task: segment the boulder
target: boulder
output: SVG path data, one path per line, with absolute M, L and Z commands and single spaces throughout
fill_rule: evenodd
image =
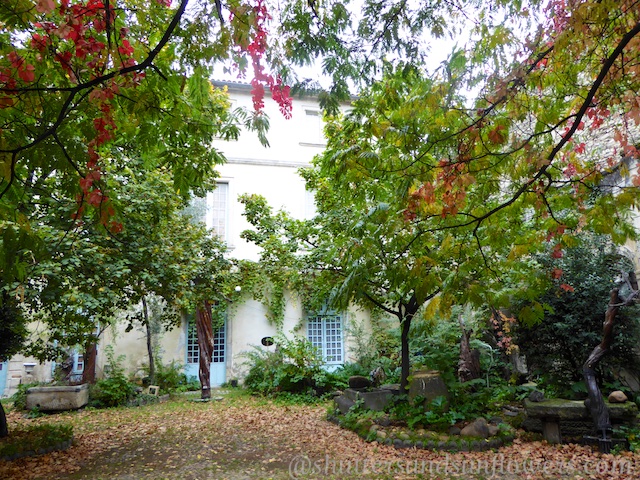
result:
M 540 402 L 544 401 L 545 397 L 543 392 L 538 390 L 533 390 L 529 395 L 528 399 L 532 402 Z
M 366 409 L 377 411 L 383 411 L 386 406 L 391 400 L 393 396 L 392 392 L 388 390 L 382 390 L 362 391 L 354 389 L 346 389 L 343 396 L 355 403 L 360 400 L 362 400 Z
M 625 403 L 628 399 L 624 392 L 620 391 L 621 390 L 617 390 L 612 392 L 611 392 L 609 396 L 608 397 L 608 401 L 611 403 Z
M 463 428 L 460 433 L 461 436 L 470 437 L 483 438 L 487 438 L 490 436 L 489 427 L 485 418 L 478 418 L 473 422 Z
M 340 411 L 342 414 L 346 414 L 349 410 L 355 403 L 354 401 L 342 395 L 334 398 L 334 401 L 337 407 Z
M 372 383 L 370 379 L 364 376 L 357 375 L 355 376 L 351 376 L 348 380 L 349 388 L 354 389 L 365 389 L 371 387 Z
M 438 397 L 443 396 L 448 400 L 450 396 L 449 392 L 443 379 L 437 371 L 417 371 L 412 377 L 409 387 L 409 397 L 412 401 L 415 397 L 420 396 L 424 398 L 427 404 Z

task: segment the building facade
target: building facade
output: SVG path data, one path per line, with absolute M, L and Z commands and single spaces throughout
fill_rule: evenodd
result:
M 322 152 L 324 145 L 322 114 L 315 98 L 294 98 L 291 119 L 285 119 L 279 111 L 277 104 L 269 99 L 265 100 L 265 112 L 269 116 L 268 147 L 261 145 L 255 133 L 243 131 L 236 142 L 216 141 L 213 146 L 225 154 L 228 162 L 218 168 L 220 174 L 216 189 L 206 197 L 205 224 L 227 242 L 229 258 L 258 261 L 259 247 L 240 238 L 241 232 L 251 227 L 243 216 L 243 207 L 237 198 L 244 193 L 263 195 L 275 210 L 284 209 L 296 219 L 310 218 L 315 212 L 313 195 L 305 189 L 304 181 L 298 174 L 298 169 L 309 165 L 315 155 Z M 230 306 L 226 324 L 217 332 L 211 368 L 211 385 L 219 385 L 233 379 L 241 380 L 247 369 L 243 353 L 257 346 L 271 348 L 269 339 L 278 333 L 277 327 L 267 321 L 267 308 L 252 298 Z M 295 296 L 288 294 L 282 332 L 288 336 L 292 331 L 305 336 L 319 348 L 330 367 L 354 360 L 355 340 L 350 334 L 354 326 L 368 330 L 368 313 L 354 308 L 341 312 L 306 312 Z M 116 323 L 102 334 L 98 347 L 97 376 L 102 376 L 107 362 L 105 347 L 112 344 L 115 356 L 124 355 L 124 366 L 131 375 L 143 376 L 148 362 L 145 331 L 135 329 L 125 333 L 125 325 Z M 193 325 L 188 315 L 181 326 L 170 331 L 156 333 L 154 340 L 163 364 L 174 361 L 184 366 L 187 375 L 198 376 L 198 346 Z M 17 355 L 7 363 L 0 363 L 0 395 L 11 395 L 20 383 L 48 381 L 52 378 L 53 365 Z M 251 85 L 217 83 L 216 87 L 228 89 L 233 109 L 241 107 L 252 110 Z M 75 353 L 74 373 L 81 373 L 83 366 L 82 353 Z

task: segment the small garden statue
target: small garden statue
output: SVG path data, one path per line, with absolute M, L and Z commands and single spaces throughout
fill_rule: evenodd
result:
M 624 299 L 620 297 L 618 288 L 611 290 L 609 304 L 605 314 L 605 318 L 602 341 L 590 354 L 583 367 L 583 372 L 588 392 L 588 399 L 585 403 L 590 411 L 598 437 L 601 453 L 609 453 L 612 441 L 612 427 L 609 414 L 596 380 L 596 366 L 609 349 L 613 340 L 613 328 L 619 308 L 634 303 L 639 293 L 637 280 L 634 272 L 630 272 L 626 280 L 631 290 L 630 294 Z
M 379 366 L 370 372 L 370 378 L 373 386 L 378 387 L 386 380 L 386 375 L 383 368 Z

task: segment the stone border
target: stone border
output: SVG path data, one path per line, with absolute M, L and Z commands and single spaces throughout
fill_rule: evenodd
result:
M 393 446 L 397 449 L 413 448 L 442 451 L 455 452 L 485 451 L 487 450 L 496 449 L 509 444 L 514 440 L 515 436 L 510 434 L 501 436 L 495 436 L 488 439 L 484 439 L 469 437 L 459 437 L 455 440 L 441 440 L 437 441 L 432 439 L 390 438 L 377 438 L 373 440 L 368 440 L 366 436 L 358 432 L 354 432 L 362 439 L 369 442 L 376 442 L 385 445 Z M 330 415 L 326 418 L 342 428 L 339 417 L 334 415 Z
M 55 451 L 62 451 L 66 450 L 72 446 L 74 438 L 72 437 L 66 440 L 60 442 L 56 444 L 45 448 L 41 448 L 34 450 L 25 451 L 6 456 L 0 457 L 0 460 L 8 461 L 12 461 L 21 458 L 25 457 L 29 457 L 46 454 Z

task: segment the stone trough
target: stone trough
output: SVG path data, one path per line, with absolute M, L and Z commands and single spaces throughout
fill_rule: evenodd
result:
M 26 408 L 30 410 L 37 409 L 40 411 L 59 411 L 79 409 L 87 404 L 89 399 L 89 385 L 86 384 L 71 386 L 48 386 L 34 387 L 27 389 L 26 398 Z
M 544 439 L 551 443 L 561 443 L 563 434 L 567 436 L 580 436 L 593 432 L 593 421 L 590 413 L 582 400 L 578 401 L 562 399 L 550 399 L 539 402 L 533 402 L 525 399 L 525 407 L 527 418 L 523 424 L 524 428 L 531 431 L 542 431 Z M 619 403 L 604 402 L 608 409 L 611 422 L 614 428 L 624 425 L 635 425 L 637 421 L 638 409 L 635 403 L 631 402 Z

